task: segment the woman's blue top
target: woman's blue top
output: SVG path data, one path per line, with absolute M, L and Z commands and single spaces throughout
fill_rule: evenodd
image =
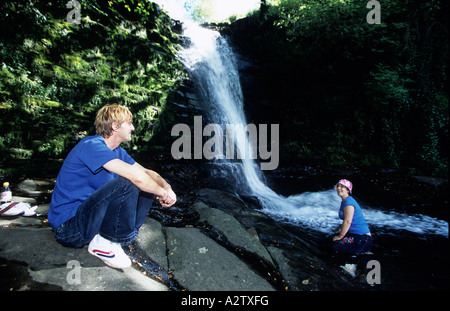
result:
M 344 220 L 344 207 L 347 206 L 354 206 L 355 209 L 351 225 L 347 233 L 351 233 L 360 235 L 364 235 L 370 232 L 369 228 L 366 222 L 361 208 L 354 198 L 352 196 L 348 196 L 341 204 L 339 212 L 339 218 L 343 220 Z

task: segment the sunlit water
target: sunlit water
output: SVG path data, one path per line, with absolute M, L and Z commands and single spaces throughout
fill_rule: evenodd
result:
M 225 39 L 218 32 L 203 28 L 194 23 L 185 22 L 184 35 L 190 40 L 190 44 L 181 54 L 182 60 L 194 79 L 205 108 L 214 122 L 222 125 L 229 124 L 247 124 L 244 112 L 243 97 L 237 69 L 235 55 Z M 221 171 L 224 178 L 235 178 L 236 188 L 258 198 L 265 213 L 277 220 L 300 226 L 304 226 L 321 232 L 330 233 L 341 223 L 338 217 L 338 211 L 341 200 L 333 189 L 325 191 L 298 194 L 285 197 L 276 193 L 266 185 L 255 161 L 250 158 L 245 158 L 239 162 L 234 161 L 230 162 L 224 159 L 217 161 L 217 169 Z M 448 236 L 448 222 L 423 215 L 409 215 L 395 212 L 383 211 L 362 205 L 364 215 L 372 230 L 405 230 L 420 234 Z M 237 149 L 242 150 L 248 148 L 248 138 L 244 135 L 239 135 L 235 142 Z

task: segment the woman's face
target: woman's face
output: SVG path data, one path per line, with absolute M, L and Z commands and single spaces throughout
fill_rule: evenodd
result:
M 349 192 L 348 188 L 341 184 L 337 184 L 336 187 L 337 194 L 341 197 L 346 196 L 350 195 L 349 194 Z

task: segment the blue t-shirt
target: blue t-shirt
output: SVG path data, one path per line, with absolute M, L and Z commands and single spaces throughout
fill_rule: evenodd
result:
M 341 204 L 339 212 L 339 218 L 343 220 L 344 220 L 344 207 L 347 206 L 354 206 L 355 209 L 351 225 L 348 231 L 350 233 L 361 235 L 364 235 L 370 232 L 369 228 L 366 222 L 361 208 L 354 198 L 352 196 L 348 196 Z
M 103 137 L 98 135 L 83 138 L 70 152 L 64 162 L 58 175 L 53 192 L 48 214 L 48 221 L 53 228 L 57 227 L 65 222 L 75 216 L 77 210 L 82 203 L 95 191 L 100 187 L 118 175 L 104 169 L 103 165 L 114 159 L 119 159 L 132 165 L 136 163 L 123 148 L 119 147 L 113 150 L 109 149 Z

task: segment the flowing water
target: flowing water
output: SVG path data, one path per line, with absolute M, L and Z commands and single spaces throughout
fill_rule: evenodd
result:
M 190 44 L 182 53 L 181 57 L 196 84 L 204 108 L 214 123 L 219 124 L 224 128 L 226 124 L 238 124 L 247 125 L 244 109 L 243 97 L 236 62 L 236 57 L 228 43 L 218 32 L 203 28 L 196 24 L 185 22 L 184 35 L 189 38 Z M 244 157 L 239 161 L 234 160 L 228 161 L 224 156 L 220 159 L 215 161 L 215 170 L 219 176 L 229 179 L 235 178 L 236 189 L 258 198 L 265 213 L 277 220 L 300 226 L 305 226 L 320 232 L 329 233 L 339 225 L 340 221 L 337 216 L 337 211 L 340 205 L 340 200 L 334 189 L 317 192 L 310 192 L 286 196 L 279 195 L 267 186 L 257 164 L 253 157 Z M 408 215 L 401 213 L 378 210 L 367 206 L 362 206 L 365 216 L 370 227 L 386 232 L 390 230 L 405 230 L 419 234 L 448 236 L 448 225 L 446 221 L 423 215 Z M 240 135 L 236 135 L 235 143 L 237 150 L 244 154 L 245 150 L 251 150 L 248 134 L 243 130 Z

